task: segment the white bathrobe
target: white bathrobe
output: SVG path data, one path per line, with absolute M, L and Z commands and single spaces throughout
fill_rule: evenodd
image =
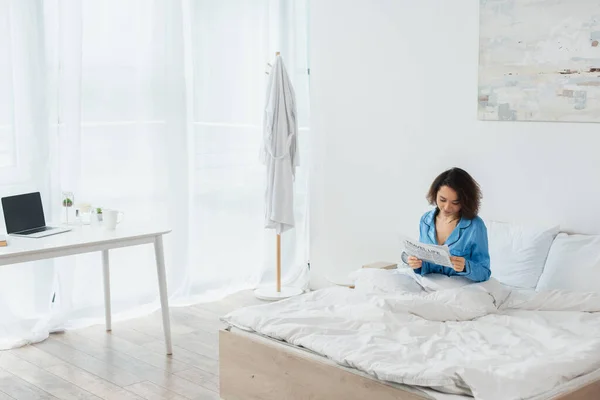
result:
M 263 125 L 263 145 L 261 149 L 261 158 L 267 169 L 267 175 L 265 199 L 265 227 L 273 229 L 279 234 L 294 227 L 294 218 L 293 187 L 295 175 L 295 167 L 299 165 L 297 138 L 298 128 L 295 93 L 280 55 L 278 55 L 269 75 Z

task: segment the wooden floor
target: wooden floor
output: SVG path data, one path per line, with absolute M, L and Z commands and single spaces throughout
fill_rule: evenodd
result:
M 121 322 L 114 322 L 112 333 L 107 333 L 102 325 L 51 335 L 49 339 L 37 344 L 7 351 L 0 351 L 0 400 L 59 399 L 167 399 L 171 400 L 194 399 L 218 399 L 218 331 L 223 325 L 218 318 L 228 312 L 247 305 L 263 303 L 249 291 L 238 293 L 218 302 L 171 309 L 171 324 L 174 355 L 166 357 L 160 310 L 147 317 Z

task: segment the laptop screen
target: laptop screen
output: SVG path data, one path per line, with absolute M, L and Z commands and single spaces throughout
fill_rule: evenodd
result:
M 31 193 L 6 197 L 2 198 L 2 205 L 6 228 L 8 234 L 41 227 L 45 227 L 45 221 L 40 192 Z

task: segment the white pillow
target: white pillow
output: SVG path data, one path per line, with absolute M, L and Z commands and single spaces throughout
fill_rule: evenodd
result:
M 494 221 L 487 222 L 491 272 L 493 277 L 503 284 L 519 288 L 535 289 L 544 268 L 550 247 L 560 228 L 560 226 L 542 227 Z
M 561 232 L 556 238 L 550 249 L 549 255 L 543 273 L 540 278 L 536 290 L 558 289 L 582 292 L 600 292 L 600 235 L 569 235 Z

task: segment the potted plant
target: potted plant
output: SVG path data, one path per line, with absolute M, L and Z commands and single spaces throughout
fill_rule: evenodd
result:
M 97 219 L 99 222 L 103 221 L 102 209 L 101 207 L 97 207 L 96 210 Z
M 73 192 L 69 191 L 62 191 L 61 195 L 62 199 L 61 203 L 64 210 L 63 223 L 68 224 L 70 220 L 74 222 L 75 218 L 74 214 L 76 212 L 72 210 L 75 200 Z

